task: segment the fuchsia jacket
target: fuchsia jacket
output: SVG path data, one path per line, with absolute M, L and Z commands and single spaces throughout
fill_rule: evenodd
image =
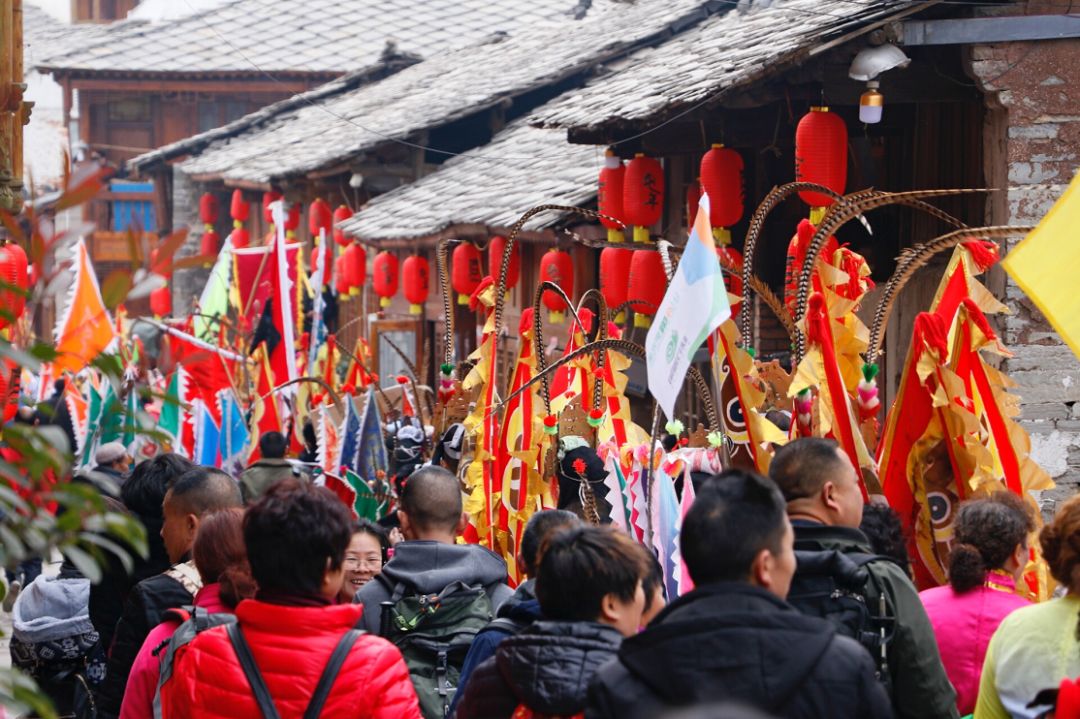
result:
M 957 693 L 957 706 L 961 716 L 972 713 L 976 704 L 982 668 L 990 639 L 1004 618 L 1015 610 L 1030 604 L 1028 600 L 1016 594 L 1013 578 L 1001 572 L 990 572 L 984 585 L 961 594 L 955 592 L 950 585 L 924 590 L 920 595 L 934 630 L 945 670 Z
M 180 624 L 179 619 L 169 619 L 159 624 L 151 630 L 135 658 L 126 687 L 120 713 L 120 719 L 153 719 L 153 702 L 160 674 L 160 662 L 164 655 L 164 649 L 155 657 L 153 651 L 170 639 Z M 215 583 L 204 586 L 194 597 L 194 605 L 205 609 L 210 613 L 234 613 L 220 600 L 220 584 Z

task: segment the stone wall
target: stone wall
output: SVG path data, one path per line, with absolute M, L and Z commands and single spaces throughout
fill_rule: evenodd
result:
M 1007 189 L 991 206 L 991 224 L 1035 225 L 1049 210 L 1074 176 L 1080 154 L 1080 96 L 1070 89 L 1080 86 L 1080 39 L 976 45 L 970 48 L 970 72 L 985 93 L 993 118 L 987 124 L 987 180 L 990 185 Z M 1044 512 L 1051 513 L 1057 502 L 1076 493 L 1080 482 L 1080 362 L 1050 326 L 1040 312 L 1015 284 L 1001 272 L 990 280 L 996 295 L 1003 292 L 1012 313 L 1000 323 L 1003 339 L 1015 356 L 1004 363 L 1004 369 L 1019 385 L 1015 390 L 1022 398 L 1022 425 L 1031 435 L 1034 459 L 1053 476 L 1059 486 L 1040 497 Z M 1008 243 L 1010 250 L 1021 238 L 1017 238 Z M 1075 248 L 1061 247 L 1063 253 Z
M 177 254 L 178 258 L 198 255 L 202 231 L 202 226 L 199 220 L 199 203 L 200 187 L 185 174 L 175 167 L 172 171 L 173 178 L 172 207 L 173 229 L 188 228 L 189 232 L 184 244 Z M 200 268 L 176 269 L 172 281 L 174 315 L 182 316 L 191 311 L 194 301 L 202 292 L 209 274 L 208 270 Z

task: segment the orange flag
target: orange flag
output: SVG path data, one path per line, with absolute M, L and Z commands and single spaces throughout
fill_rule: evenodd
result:
M 102 299 L 98 283 L 84 241 L 80 239 L 74 249 L 74 280 L 68 294 L 64 311 L 59 315 L 55 331 L 56 348 L 58 355 L 54 363 L 54 374 L 59 377 L 65 371 L 76 373 L 84 368 L 117 338 L 112 321 Z

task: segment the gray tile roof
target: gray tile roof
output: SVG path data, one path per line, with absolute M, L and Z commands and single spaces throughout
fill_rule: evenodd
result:
M 538 110 L 531 121 L 538 126 L 567 128 L 573 130 L 601 130 L 616 124 L 627 124 L 669 117 L 698 103 L 719 101 L 729 91 L 781 70 L 833 39 L 902 10 L 926 6 L 933 3 L 904 0 L 774 0 L 770 2 L 738 2 L 740 6 L 715 17 L 653 49 L 640 50 L 603 77 L 594 78 L 586 87 Z
M 23 7 L 24 35 L 24 66 L 29 69 L 41 64 L 51 58 L 68 53 L 77 48 L 92 46 L 106 41 L 113 36 L 119 37 L 145 25 L 143 21 L 122 21 L 110 24 L 94 23 L 84 23 L 70 24 L 59 21 L 34 4 L 24 2 Z
M 395 41 L 401 51 L 424 55 L 472 42 L 496 31 L 519 32 L 566 16 L 575 6 L 575 0 L 236 0 L 168 22 L 143 24 L 135 34 L 122 30 L 115 42 L 93 43 L 60 55 L 52 54 L 44 68 L 67 73 L 88 74 L 173 73 L 190 75 L 337 74 L 375 64 L 388 40 Z
M 523 120 L 509 125 L 488 144 L 447 161 L 440 169 L 415 182 L 374 198 L 342 227 L 350 234 L 372 243 L 430 237 L 456 224 L 481 224 L 501 231 L 513 225 L 524 212 L 534 206 L 548 203 L 574 205 L 589 203 L 596 196 L 596 184 L 603 157 L 594 147 L 567 144 L 564 131 L 530 127 Z M 550 212 L 535 216 L 523 227 L 526 231 L 552 226 L 560 216 Z
M 596 0 L 584 20 L 571 20 L 509 38 L 493 37 L 482 43 L 439 55 L 368 86 L 291 109 L 243 134 L 211 143 L 206 149 L 180 166 L 188 174 L 231 181 L 266 184 L 344 162 L 388 141 L 416 139 L 418 132 L 479 112 L 535 88 L 547 86 L 639 47 L 642 43 L 701 20 L 719 4 L 714 0 L 638 0 L 634 3 Z

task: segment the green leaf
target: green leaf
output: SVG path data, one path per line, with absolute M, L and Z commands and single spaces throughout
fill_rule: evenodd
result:
M 110 310 L 114 309 L 125 300 L 132 287 L 132 276 L 130 270 L 120 268 L 110 272 L 101 285 L 102 300 Z
M 76 568 L 95 585 L 101 580 L 102 572 L 95 558 L 88 552 L 76 546 L 69 546 L 61 547 L 62 553 L 75 564 Z
M 115 542 L 103 536 L 90 532 L 83 532 L 79 534 L 80 541 L 96 545 L 116 556 L 121 561 L 128 575 L 132 573 L 134 566 L 133 559 L 128 551 Z
M 0 357 L 8 359 L 14 362 L 21 367 L 25 368 L 35 373 L 40 371 L 41 362 L 31 354 L 25 351 L 15 347 L 9 342 L 5 340 L 0 340 Z

